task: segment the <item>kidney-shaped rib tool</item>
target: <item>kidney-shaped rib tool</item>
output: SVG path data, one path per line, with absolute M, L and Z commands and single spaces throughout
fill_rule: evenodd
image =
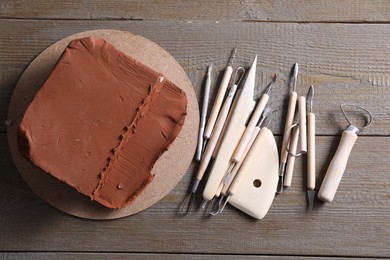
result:
M 260 132 L 255 141 L 243 163 L 236 178 L 232 184 L 231 189 L 232 196 L 229 201 L 230 204 L 251 216 L 257 219 L 262 219 L 267 213 L 274 199 L 278 183 L 279 157 L 276 143 L 273 134 L 267 127 L 263 127 Z M 243 177 L 237 180 L 241 176 Z

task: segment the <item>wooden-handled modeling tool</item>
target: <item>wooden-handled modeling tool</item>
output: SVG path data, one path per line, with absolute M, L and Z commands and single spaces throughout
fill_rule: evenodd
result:
M 292 125 L 294 117 L 296 107 L 297 99 L 297 94 L 296 90 L 298 75 L 298 63 L 295 63 L 293 70 L 293 72 L 290 78 L 290 84 L 293 78 L 293 88 L 291 92 L 290 93 L 289 102 L 286 120 L 285 123 L 284 133 L 281 152 L 279 172 L 279 182 L 277 190 L 278 194 L 283 192 L 284 179 L 284 175 L 288 154 L 286 148 L 288 144 L 288 140 L 289 138 L 287 134 Z
M 293 173 L 295 162 L 296 157 L 299 157 L 307 152 L 307 137 L 306 130 L 307 132 L 306 121 L 306 98 L 301 95 L 298 99 L 298 112 L 297 117 L 298 123 L 292 125 L 290 129 L 285 133 L 288 137 L 287 145 L 286 149 L 288 153 L 288 156 L 286 168 L 284 176 L 284 186 L 290 187 L 291 185 Z M 297 153 L 298 142 L 299 141 L 301 150 Z
M 268 85 L 264 93 L 259 100 L 255 109 L 247 126 L 245 131 L 235 152 L 235 154 L 234 158 L 241 158 L 242 155 L 251 136 L 253 131 L 255 128 L 264 110 L 269 99 L 269 94 L 276 80 L 276 76 L 275 74 L 272 80 Z M 233 164 L 235 163 L 233 158 Z
M 209 139 L 210 138 L 218 116 L 226 91 L 232 75 L 233 70 L 232 66 L 237 50 L 237 46 L 233 51 L 230 58 L 228 65 L 226 68 L 216 96 L 213 105 L 204 133 L 203 149 L 205 149 L 205 147 Z
M 223 184 L 225 184 L 231 176 L 232 170 L 235 166 L 243 157 L 244 152 L 251 137 L 256 125 L 259 121 L 262 114 L 269 99 L 269 94 L 276 80 L 276 74 L 268 85 L 264 93 L 259 100 L 255 109 L 251 117 L 249 122 L 246 127 L 245 131 L 231 159 L 230 165 L 228 170 L 224 177 Z
M 237 97 L 237 101 L 232 109 L 232 112 L 229 118 L 228 124 L 224 132 L 223 139 L 220 146 L 212 168 L 211 169 L 208 180 L 204 189 L 203 196 L 204 200 L 208 201 L 212 199 L 216 193 L 221 182 L 229 166 L 230 159 L 236 147 L 240 140 L 243 133 L 241 131 L 245 125 L 253 107 L 253 100 L 255 81 L 257 58 L 256 56 L 250 69 L 243 87 L 241 91 Z
M 208 67 L 207 72 L 207 76 L 205 84 L 205 87 L 203 95 L 203 101 L 200 120 L 200 126 L 199 130 L 198 143 L 196 157 L 196 161 L 200 161 L 202 155 L 203 149 L 203 142 L 204 142 L 203 138 L 205 128 L 208 105 L 210 89 L 211 81 L 211 73 L 213 66 L 212 62 Z
M 216 206 L 213 211 L 209 211 L 211 215 L 215 215 L 221 213 L 225 207 L 231 195 L 231 193 L 229 193 L 229 189 L 237 174 L 241 166 L 252 146 L 261 129 L 260 127 L 265 119 L 271 114 L 272 110 L 272 109 L 268 107 L 266 108 L 265 108 L 260 120 L 257 125 L 252 132 L 252 134 L 248 142 L 244 151 L 241 155 L 241 156 L 240 160 L 238 160 L 236 165 L 232 168 L 229 178 L 226 178 L 226 175 L 224 180 L 221 184 L 222 187 L 221 192 L 222 197 L 221 195 L 217 208 Z
M 221 133 L 226 120 L 239 84 L 243 78 L 246 70 L 240 67 L 236 70 L 234 82 L 230 89 L 227 97 L 222 107 L 216 122 L 214 129 L 212 133 L 208 144 L 205 149 L 200 162 L 195 180 L 190 193 L 186 197 L 182 203 L 179 209 L 178 214 L 187 214 L 191 211 L 192 207 L 198 187 L 212 158 L 213 153 L 216 147 L 218 139 L 221 137 Z
M 312 211 L 314 205 L 315 191 L 315 115 L 313 112 L 313 107 L 314 87 L 315 86 L 311 85 L 308 92 L 308 99 L 307 97 L 308 104 L 307 125 L 308 133 L 307 162 L 307 185 L 308 207 L 309 211 Z
M 347 104 L 339 106 L 346 119 L 349 125 L 347 127 L 343 132 L 341 138 L 339 145 L 333 158 L 331 161 L 322 184 L 318 193 L 318 198 L 326 202 L 332 202 L 343 175 L 346 168 L 347 162 L 352 149 L 357 139 L 357 133 L 370 126 L 372 122 L 373 118 L 372 114 L 367 110 L 359 106 Z M 364 111 L 369 114 L 369 119 L 367 123 L 364 127 L 359 128 L 351 124 L 344 110 L 346 106 L 360 109 Z

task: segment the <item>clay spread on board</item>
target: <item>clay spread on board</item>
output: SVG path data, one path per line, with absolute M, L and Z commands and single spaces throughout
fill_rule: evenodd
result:
M 18 142 L 19 151 L 36 166 L 96 201 L 110 208 L 120 208 L 131 203 L 153 179 L 151 172 L 153 165 L 178 135 L 184 123 L 187 105 L 187 100 L 184 92 L 163 76 L 116 49 L 106 41 L 95 37 L 88 37 L 72 41 L 65 50 L 49 77 L 38 92 L 26 111 L 19 127 Z

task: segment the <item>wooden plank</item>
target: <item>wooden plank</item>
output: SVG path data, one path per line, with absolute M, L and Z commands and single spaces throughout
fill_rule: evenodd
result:
M 192 164 L 184 178 L 174 190 L 156 205 L 136 215 L 113 221 L 91 221 L 72 217 L 58 211 L 44 203 L 29 190 L 19 176 L 13 164 L 7 149 L 5 134 L 0 134 L 0 172 L 0 223 L 0 251 L 46 251 L 148 253 L 269 255 L 333 256 L 390 257 L 390 249 L 388 245 L 390 202 L 388 170 L 390 166 L 388 158 L 389 137 L 360 137 L 354 148 L 345 174 L 340 186 L 334 202 L 330 204 L 316 203 L 314 211 L 310 214 L 306 213 L 306 199 L 304 169 L 301 158 L 297 159 L 292 187 L 276 197 L 268 215 L 262 221 L 257 221 L 229 206 L 219 216 L 203 219 L 203 211 L 199 210 L 185 217 L 177 216 L 175 213 L 187 191 L 195 168 L 195 163 Z M 330 159 L 336 148 L 340 137 L 318 137 L 317 154 L 317 185 L 321 183 Z
M 256 53 L 259 59 L 258 70 L 259 87 L 256 91 L 257 96 L 275 73 L 278 77 L 277 85 L 271 93 L 271 105 L 277 112 L 270 126 L 276 134 L 281 134 L 283 130 L 284 114 L 286 113 L 288 89 L 287 85 L 289 72 L 295 61 L 300 63 L 300 71 L 298 85 L 298 93 L 305 96 L 310 84 L 314 84 L 316 88 L 314 111 L 317 116 L 317 135 L 339 135 L 347 124 L 338 107 L 342 103 L 357 103 L 369 109 L 375 117 L 373 126 L 360 134 L 365 135 L 390 135 L 388 103 L 390 96 L 390 64 L 387 59 L 390 55 L 388 44 L 390 40 L 390 27 L 382 24 L 365 25 L 357 24 L 295 24 L 273 23 L 224 23 L 202 22 L 121 21 L 37 21 L 3 20 L 0 24 L 0 54 L 2 58 L 0 84 L 0 121 L 6 120 L 7 107 L 13 88 L 20 74 L 36 55 L 59 39 L 81 31 L 103 28 L 110 28 L 128 31 L 141 35 L 155 42 L 172 54 L 185 70 L 193 84 L 199 100 L 207 65 L 213 61 L 215 65 L 211 95 L 215 95 L 217 82 L 221 77 L 219 73 L 225 68 L 232 47 L 239 46 L 239 51 L 234 66 L 248 66 Z M 1 124 L 0 131 L 5 131 L 5 126 Z
M 333 0 L 309 1 L 300 0 L 286 1 L 274 1 L 270 0 L 258 1 L 249 0 L 245 1 L 232 0 L 226 1 L 190 1 L 180 2 L 172 0 L 166 1 L 161 0 L 145 1 L 129 1 L 125 0 L 115 1 L 105 1 L 101 0 L 95 1 L 79 1 L 75 0 L 58 2 L 40 0 L 31 2 L 27 0 L 5 0 L 0 3 L 0 18 L 65 19 L 96 19 L 173 20 L 195 21 L 200 20 L 223 21 L 257 21 L 298 22 L 389 22 L 390 5 L 385 0 L 366 1 L 362 0 L 356 1 L 352 0 L 342 1 Z
M 50 259 L 48 260 L 55 259 L 60 260 L 77 259 L 81 260 L 86 259 L 93 259 L 97 260 L 102 259 L 131 259 L 135 260 L 152 259 L 171 260 L 182 259 L 211 260 L 222 258 L 226 260 L 234 260 L 238 258 L 246 260 L 261 259 L 280 259 L 282 260 L 287 259 L 298 260 L 302 259 L 307 260 L 318 260 L 327 259 L 329 258 L 317 257 L 286 256 L 264 256 L 242 255 L 224 255 L 178 254 L 152 254 L 144 253 L 146 254 L 128 253 L 96 253 L 60 252 L 56 253 L 50 252 L 38 252 L 40 253 L 29 252 L 17 253 L 13 252 L 11 253 L 0 253 L 0 258 L 8 260 L 19 259 L 41 260 Z M 334 259 L 335 260 L 346 259 L 335 257 Z M 351 257 L 350 260 L 360 259 Z

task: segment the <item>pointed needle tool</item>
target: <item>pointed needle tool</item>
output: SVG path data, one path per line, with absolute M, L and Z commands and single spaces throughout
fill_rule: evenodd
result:
M 288 154 L 287 149 L 289 137 L 288 136 L 289 129 L 291 128 L 293 121 L 296 107 L 297 99 L 297 94 L 296 90 L 298 75 L 298 63 L 295 63 L 292 74 L 290 77 L 290 85 L 293 81 L 293 87 L 291 92 L 290 92 L 288 109 L 284 129 L 284 133 L 281 151 L 280 165 L 279 172 L 279 183 L 277 189 L 277 193 L 282 193 L 283 189 L 284 181 L 284 175 Z
M 196 161 L 200 161 L 203 150 L 203 141 L 204 143 L 203 137 L 205 128 L 207 111 L 208 109 L 208 104 L 210 91 L 211 79 L 211 73 L 213 66 L 212 62 L 208 67 L 207 72 L 207 76 L 205 84 L 205 87 L 203 95 L 203 102 L 202 106 L 200 122 L 200 126 L 198 140 L 198 144 L 196 156 Z
M 308 92 L 308 99 L 307 97 L 308 107 L 307 121 L 308 123 L 307 127 L 308 129 L 308 140 L 307 163 L 308 163 L 307 170 L 308 168 L 307 185 L 308 207 L 309 211 L 312 211 L 314 203 L 315 193 L 315 115 L 313 112 L 313 107 L 314 87 L 315 86 L 311 85 Z
M 225 70 L 224 74 L 217 92 L 209 118 L 204 132 L 204 142 L 203 146 L 204 148 L 211 135 L 215 125 L 217 118 L 218 115 L 222 105 L 223 99 L 226 93 L 227 88 L 231 78 L 233 70 L 232 66 L 237 50 L 237 46 L 233 51 L 230 57 L 230 59 L 228 65 Z

